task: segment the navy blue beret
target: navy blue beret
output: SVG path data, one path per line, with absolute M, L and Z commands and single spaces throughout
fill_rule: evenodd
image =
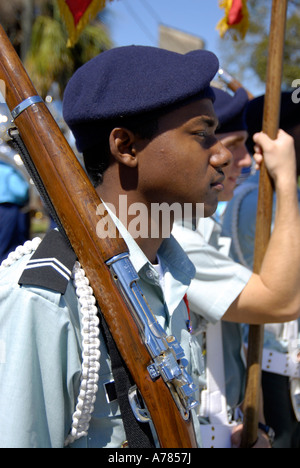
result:
M 249 99 L 246 91 L 242 88 L 237 90 L 234 95 L 229 94 L 229 93 L 217 88 L 213 87 L 215 95 L 215 99 L 214 106 L 216 114 L 219 120 L 219 126 L 216 133 L 225 133 L 242 130 L 246 130 L 246 127 L 243 114 Z
M 300 105 L 293 102 L 292 98 L 293 92 L 281 92 L 281 101 L 280 122 L 279 127 L 286 131 L 290 128 L 300 123 Z M 264 98 L 264 94 L 250 101 L 246 108 L 245 117 L 249 135 L 252 136 L 256 133 L 262 131 L 263 120 Z
M 249 138 L 247 144 L 249 151 L 253 152 L 253 142 L 252 138 L 254 134 L 261 131 L 263 124 L 264 94 L 250 101 L 247 106 L 245 112 L 245 119 L 249 135 Z M 293 92 L 281 92 L 281 106 L 279 127 L 287 132 L 294 126 L 300 123 L 300 104 L 293 103 L 292 96 Z
M 160 110 L 185 101 L 195 96 L 215 98 L 209 84 L 218 71 L 219 65 L 218 59 L 213 53 L 203 50 L 197 50 L 184 54 L 180 54 L 155 47 L 139 46 L 128 46 L 111 49 L 102 53 L 88 62 L 76 71 L 66 87 L 63 102 L 63 112 L 64 118 L 75 136 L 77 147 L 80 152 L 96 143 L 100 125 L 122 118 L 124 119 Z

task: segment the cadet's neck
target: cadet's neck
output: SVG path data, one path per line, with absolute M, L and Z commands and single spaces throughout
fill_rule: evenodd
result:
M 153 208 L 151 204 L 143 199 L 136 191 L 123 191 L 121 188 L 120 191 L 108 189 L 106 185 L 102 185 L 97 188 L 97 192 L 103 201 L 113 206 L 115 214 L 129 232 L 151 263 L 155 262 L 158 250 L 164 239 L 170 235 L 173 223 L 173 219 L 166 219 L 158 213 L 153 212 Z

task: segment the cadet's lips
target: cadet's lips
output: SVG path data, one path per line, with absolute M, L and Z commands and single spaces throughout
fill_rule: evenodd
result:
M 222 191 L 224 188 L 223 181 L 224 183 L 225 176 L 223 175 L 224 176 L 220 177 L 217 179 L 212 183 L 211 182 L 211 187 L 214 188 L 219 191 Z

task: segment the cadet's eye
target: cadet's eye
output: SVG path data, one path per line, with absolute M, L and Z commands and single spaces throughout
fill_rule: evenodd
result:
M 207 132 L 205 131 L 199 131 L 201 132 L 197 132 L 197 135 L 203 138 L 206 138 L 207 136 Z

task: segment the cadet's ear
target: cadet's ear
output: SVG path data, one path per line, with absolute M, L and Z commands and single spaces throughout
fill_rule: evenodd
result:
M 110 135 L 110 150 L 113 157 L 119 162 L 129 167 L 133 168 L 137 166 L 137 162 L 136 151 L 135 146 L 136 138 L 135 134 L 131 131 L 125 128 L 114 128 Z

